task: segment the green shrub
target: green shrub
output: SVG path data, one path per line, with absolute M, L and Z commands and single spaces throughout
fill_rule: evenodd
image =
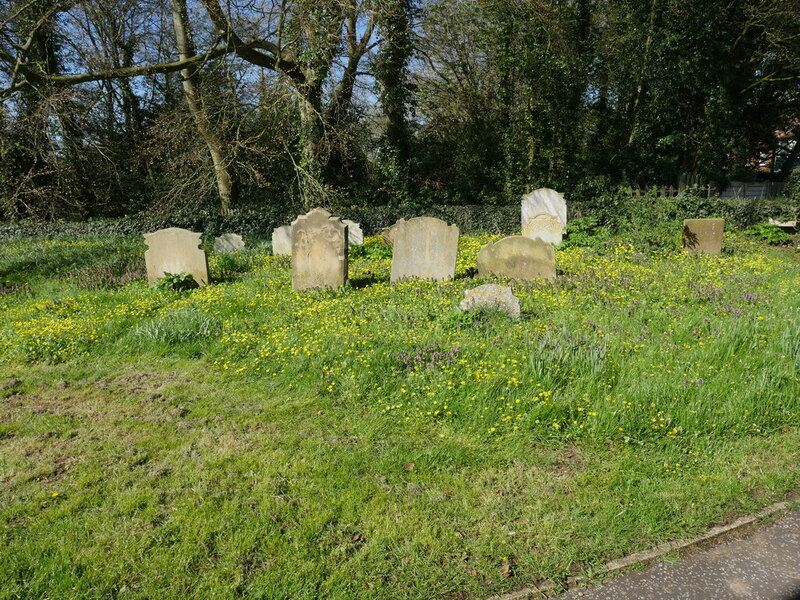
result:
M 579 247 L 597 248 L 610 238 L 610 230 L 606 227 L 600 226 L 597 218 L 593 217 L 579 217 L 568 222 L 566 229 L 566 236 L 561 246 L 562 248 Z
M 386 259 L 392 257 L 392 247 L 382 243 L 383 242 L 372 241 L 374 242 L 365 242 L 365 244 L 349 246 L 349 257 L 354 258 Z
M 772 245 L 786 245 L 791 241 L 791 237 L 781 229 L 775 225 L 771 224 L 760 223 L 755 225 L 745 232 L 762 242 Z
M 165 273 L 165 275 L 158 280 L 156 284 L 159 289 L 167 291 L 182 292 L 197 288 L 200 286 L 191 274 L 183 273 L 174 273 L 176 274 Z

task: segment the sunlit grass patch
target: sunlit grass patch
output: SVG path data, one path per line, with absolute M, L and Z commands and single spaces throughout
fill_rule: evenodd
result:
M 181 598 L 190 592 L 203 597 L 480 598 L 545 579 L 561 582 L 576 572 L 590 573 L 605 560 L 689 533 L 784 496 L 800 482 L 796 453 L 800 416 L 800 254 L 747 244 L 723 256 L 688 256 L 676 250 L 645 252 L 628 244 L 610 244 L 599 252 L 577 247 L 556 251 L 559 275 L 556 281 L 506 282 L 521 299 L 522 317 L 516 321 L 492 311 L 464 313 L 457 309 L 465 290 L 489 280 L 473 276 L 477 251 L 495 236 L 463 237 L 454 281 L 389 283 L 390 252 L 374 238 L 351 258 L 349 285 L 337 290 L 293 293 L 289 257 L 271 257 L 259 243 L 240 256 L 209 259 L 213 285 L 181 293 L 150 288 L 144 282 L 75 278 L 74 273 L 99 274 L 107 260 L 134 270 L 141 255 L 138 240 L 110 238 L 52 247 L 32 240 L 0 247 L 0 270 L 10 285 L 0 297 L 0 518 L 0 598 L 117 595 Z M 56 248 L 57 257 L 36 262 L 39 251 Z

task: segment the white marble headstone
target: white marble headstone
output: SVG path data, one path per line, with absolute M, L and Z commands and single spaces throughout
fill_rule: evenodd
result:
M 349 245 L 362 245 L 364 239 L 363 232 L 359 224 L 352 221 L 353 220 L 345 219 L 341 222 L 348 226 Z
M 243 250 L 245 246 L 243 239 L 237 234 L 231 233 L 227 233 L 215 238 L 214 245 L 214 252 L 218 254 L 225 253 L 234 253 Z
M 521 209 L 522 225 L 522 235 L 531 238 L 539 238 L 546 242 L 557 245 L 561 243 L 567 222 L 567 207 L 563 194 L 548 188 L 541 188 L 523 196 Z
M 282 255 L 291 255 L 292 247 L 292 229 L 291 224 L 274 229 L 272 235 L 272 247 L 273 255 L 277 256 Z

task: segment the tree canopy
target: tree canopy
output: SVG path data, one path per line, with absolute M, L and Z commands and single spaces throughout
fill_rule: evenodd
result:
M 540 184 L 569 189 L 617 184 L 670 185 L 682 180 L 723 182 L 752 173 L 754 157 L 784 152 L 765 176 L 784 179 L 798 157 L 800 143 L 779 145 L 780 139 L 800 139 L 800 0 L 356 0 L 5 0 L 0 11 L 0 204 L 3 216 L 80 217 L 203 207 L 240 208 L 294 202 L 302 204 L 503 203 Z

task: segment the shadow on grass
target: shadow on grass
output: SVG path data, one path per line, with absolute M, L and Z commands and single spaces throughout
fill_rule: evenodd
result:
M 362 289 L 374 284 L 384 282 L 384 283 L 389 282 L 389 277 L 385 276 L 380 276 L 376 274 L 368 274 L 348 279 L 349 286 L 355 289 Z
M 141 247 L 141 254 L 137 254 L 139 249 L 127 244 L 116 244 L 112 242 L 106 245 L 81 247 L 76 245 L 64 246 L 48 246 L 44 244 L 28 247 L 25 252 L 15 255 L 9 253 L 4 256 L 0 255 L 0 282 L 17 283 L 26 283 L 39 278 L 49 278 L 55 275 L 63 275 L 75 270 L 95 265 L 109 265 L 113 263 L 141 261 L 141 267 L 144 268 L 144 246 Z M 119 260 L 124 255 L 123 261 Z

